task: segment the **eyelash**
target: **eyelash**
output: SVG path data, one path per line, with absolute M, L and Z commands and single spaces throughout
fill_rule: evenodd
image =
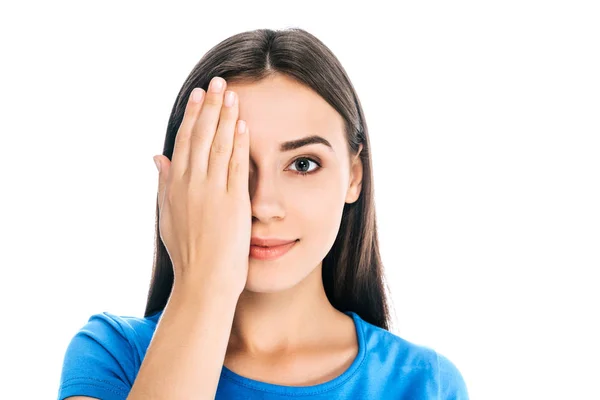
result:
M 294 165 L 298 160 L 308 160 L 313 162 L 319 167 L 309 172 L 296 171 L 292 171 L 296 174 L 301 176 L 305 176 L 318 172 L 321 168 L 321 163 L 317 160 L 313 158 L 305 156 L 301 156 L 295 159 L 294 159 L 290 165 Z

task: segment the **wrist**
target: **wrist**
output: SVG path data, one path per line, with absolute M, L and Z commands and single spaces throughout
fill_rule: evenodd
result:
M 234 309 L 237 304 L 241 291 L 230 285 L 223 284 L 206 280 L 200 281 L 183 280 L 175 278 L 170 296 L 174 302 L 183 303 L 220 305 L 226 307 L 231 305 Z

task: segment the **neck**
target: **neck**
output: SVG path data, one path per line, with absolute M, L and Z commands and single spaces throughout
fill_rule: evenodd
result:
M 301 348 L 316 346 L 326 338 L 337 335 L 334 327 L 347 316 L 335 309 L 328 300 L 322 282 L 321 265 L 313 270 L 310 275 L 293 287 L 283 291 L 272 293 L 260 293 L 245 291 L 241 293 L 236 309 L 227 354 L 242 354 L 256 356 L 280 355 L 293 352 Z

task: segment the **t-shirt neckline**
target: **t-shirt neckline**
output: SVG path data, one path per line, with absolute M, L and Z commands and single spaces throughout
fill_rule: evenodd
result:
M 241 386 L 263 392 L 284 395 L 288 394 L 297 395 L 313 395 L 326 392 L 334 389 L 342 385 L 352 377 L 358 370 L 364 360 L 366 354 L 364 333 L 360 318 L 355 312 L 349 311 L 343 312 L 352 317 L 356 330 L 358 345 L 358 351 L 357 355 L 350 366 L 340 375 L 329 381 L 315 385 L 307 386 L 290 386 L 273 384 L 252 379 L 242 376 L 234 372 L 223 365 L 221 375 L 221 377 L 231 381 Z

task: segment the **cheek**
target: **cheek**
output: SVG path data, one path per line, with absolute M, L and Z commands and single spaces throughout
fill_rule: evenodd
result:
M 327 174 L 323 171 L 312 176 L 299 177 L 288 183 L 285 192 L 287 208 L 291 219 L 304 226 L 302 232 L 317 240 L 328 242 L 330 237 L 332 242 L 337 234 L 343 210 L 346 193 L 342 177 L 339 173 L 331 171 Z
M 284 192 L 287 198 L 286 203 L 292 206 L 291 207 L 300 211 L 304 210 L 303 215 L 309 214 L 311 219 L 314 218 L 318 219 L 325 214 L 331 214 L 332 211 L 343 208 L 344 202 L 346 194 L 345 180 L 338 168 L 324 168 L 324 169 L 312 175 L 303 176 L 298 176 L 291 179 L 286 179 Z

